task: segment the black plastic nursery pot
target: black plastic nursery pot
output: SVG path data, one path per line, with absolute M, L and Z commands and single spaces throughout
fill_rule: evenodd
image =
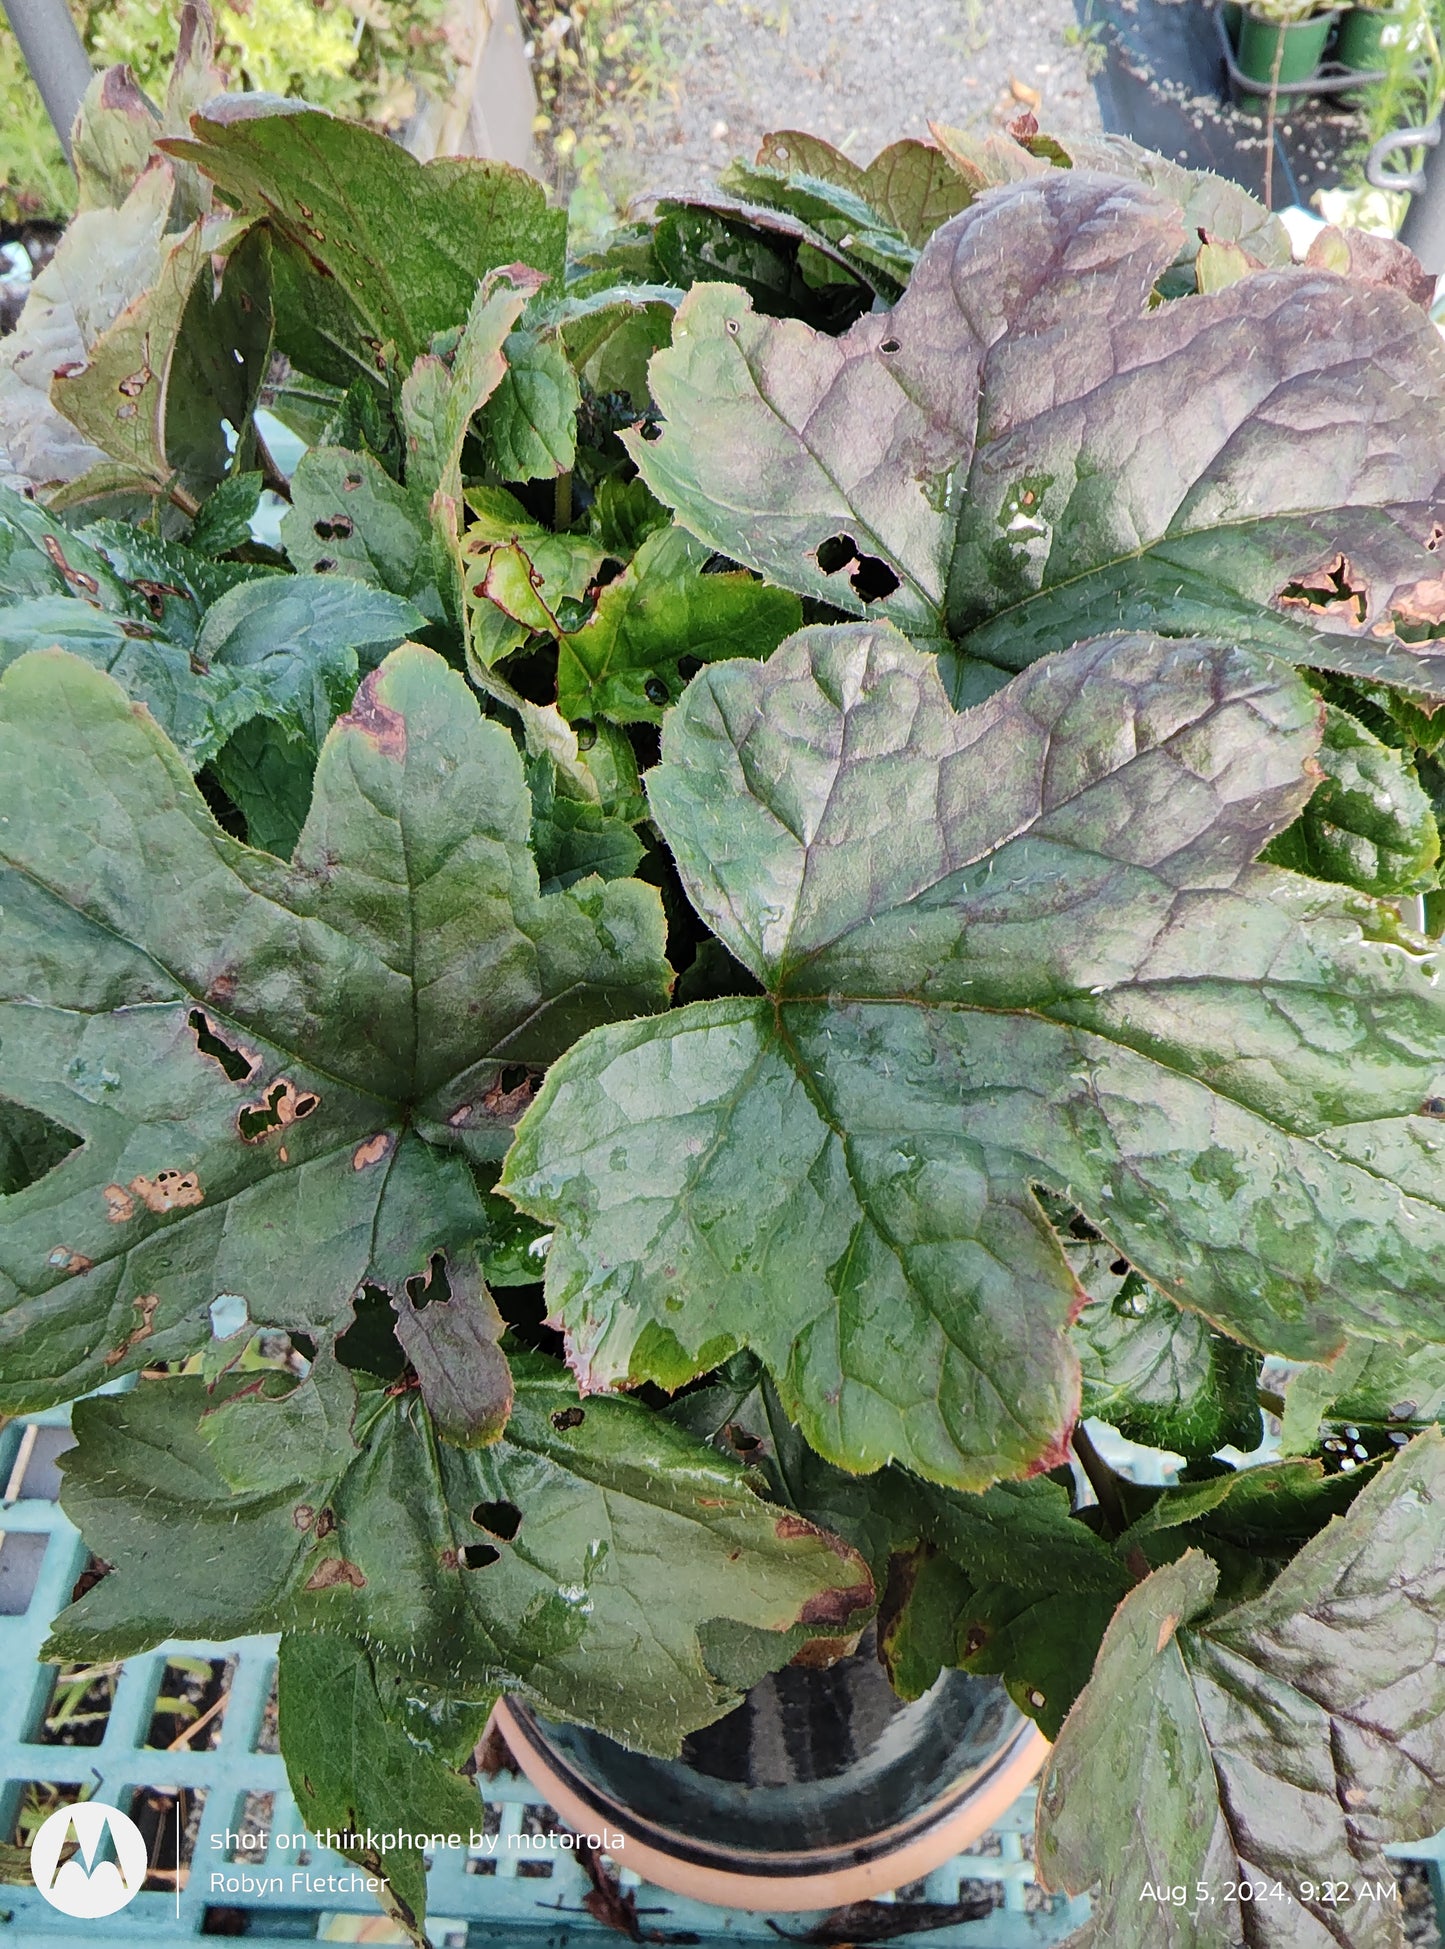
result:
M 1332 31 L 1339 17 L 1335 11 L 1314 14 L 1303 20 L 1283 24 L 1265 20 L 1245 6 L 1238 28 L 1237 61 L 1241 72 L 1250 80 L 1267 84 L 1287 85 L 1308 80 L 1319 69 Z
M 574 1832 L 599 1839 L 616 1861 L 677 1894 L 724 1907 L 778 1912 L 837 1908 L 906 1885 L 942 1865 L 989 1829 L 1039 1773 L 1049 1745 L 995 1679 L 947 1671 L 924 1697 L 907 1704 L 893 1694 L 868 1632 L 859 1651 L 826 1670 L 791 1667 L 761 1682 L 732 1714 L 688 1739 L 677 1761 L 651 1759 L 587 1729 L 547 1721 L 516 1700 L 500 1701 L 492 1720 L 528 1779 Z

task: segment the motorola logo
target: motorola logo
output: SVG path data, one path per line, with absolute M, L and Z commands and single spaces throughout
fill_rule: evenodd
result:
M 126 1906 L 140 1890 L 148 1872 L 148 1851 L 142 1835 L 132 1819 L 114 1807 L 95 1800 L 60 1808 L 46 1819 L 36 1834 L 30 1849 L 30 1869 L 37 1889 L 54 1908 L 76 1919 L 100 1919 Z

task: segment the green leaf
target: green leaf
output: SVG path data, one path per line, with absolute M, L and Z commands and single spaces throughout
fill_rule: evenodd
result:
M 1404 759 L 1347 713 L 1327 703 L 1324 739 L 1318 756 L 1326 775 L 1296 823 L 1271 843 L 1264 856 L 1272 863 L 1380 895 L 1404 893 L 1433 883 L 1441 843 L 1431 802 Z
M 1128 1595 L 1105 1638 L 1091 1682 L 1071 1715 L 1049 1761 L 1040 1798 L 1037 1863 L 1044 1886 L 1079 1891 L 1099 1883 L 1093 1927 L 1115 1949 L 1220 1949 L 1246 1939 L 1267 1949 L 1318 1941 L 1359 1949 L 1399 1939 L 1397 1919 L 1376 1901 L 1357 1899 L 1360 1881 L 1394 1880 L 1382 1847 L 1431 1834 L 1445 1818 L 1445 1674 L 1438 1643 L 1445 1447 L 1434 1432 L 1421 1437 L 1364 1489 L 1348 1515 L 1308 1543 L 1261 1597 L 1210 1616 L 1217 1571 L 1193 1551 Z M 1161 1877 L 1187 1890 L 1183 1905 L 1140 1899 L 1144 1882 Z M 1351 1901 L 1332 1900 L 1323 1884 L 1350 1883 Z M 1230 1890 L 1252 1886 L 1258 1898 L 1242 1903 Z
M 318 749 L 334 719 L 349 706 L 360 676 L 425 624 L 426 618 L 412 604 L 349 579 L 298 574 L 245 583 L 230 590 L 207 611 L 195 644 L 195 658 L 231 685 L 225 704 L 225 730 L 258 715 L 277 724 L 285 734 Z
M 210 772 L 243 819 L 248 844 L 284 859 L 291 858 L 309 812 L 317 753 L 313 744 L 287 738 L 277 727 L 258 717 L 241 725 L 211 761 Z
M 516 498 L 502 489 L 472 488 L 466 498 L 473 517 L 461 541 L 470 653 L 484 669 L 491 669 L 535 634 L 562 636 L 569 605 L 581 605 L 606 553 L 599 541 L 550 529 L 529 518 Z
M 1139 1277 L 1127 1272 L 1107 1296 L 1100 1296 L 1100 1286 L 1111 1283 L 1079 1268 L 1081 1278 L 1092 1297 L 1072 1329 L 1083 1371 L 1082 1413 L 1107 1421 L 1133 1442 L 1190 1456 L 1206 1456 L 1230 1444 L 1248 1453 L 1259 1445 L 1263 1433 L 1257 1396 L 1259 1356 L 1213 1329 L 1200 1315 L 1184 1312 Z
M 252 538 L 252 523 L 260 503 L 263 475 L 258 472 L 244 472 L 230 476 L 219 484 L 206 499 L 192 525 L 186 543 L 197 552 L 214 557 L 224 555 L 249 543 Z
M 735 160 L 719 179 L 721 188 L 744 202 L 787 211 L 831 242 L 848 261 L 893 281 L 901 288 L 906 283 L 917 260 L 917 250 L 899 229 L 852 188 L 798 171 L 785 173 Z
M 867 1570 L 854 1551 L 753 1494 L 742 1471 L 632 1401 L 578 1402 L 565 1371 L 536 1355 L 513 1355 L 517 1399 L 504 1437 L 485 1449 L 439 1444 L 416 1392 L 355 1391 L 346 1371 L 322 1362 L 305 1385 L 280 1398 L 221 1383 L 225 1405 L 201 1418 L 214 1399 L 195 1381 L 146 1382 L 137 1394 L 94 1398 L 76 1409 L 77 1448 L 67 1458 L 64 1504 L 115 1571 L 58 1618 L 47 1654 L 124 1654 L 175 1635 L 224 1638 L 255 1630 L 364 1632 L 370 1651 L 401 1663 L 415 1684 L 474 1699 L 512 1690 L 552 1716 L 579 1718 L 647 1752 L 675 1752 L 685 1733 L 724 1714 L 736 1699 L 708 1673 L 696 1634 L 712 1618 L 782 1633 L 799 1623 L 840 1624 L 873 1601 Z
M 548 210 L 545 189 L 525 173 L 500 162 L 451 157 L 420 165 L 395 141 L 296 102 L 234 95 L 192 118 L 193 138 L 167 143 L 169 153 L 189 159 L 248 213 L 261 217 L 313 268 L 304 281 L 317 333 L 305 349 L 325 354 L 316 362 L 297 361 L 318 377 L 348 384 L 359 372 L 374 379 L 376 353 L 391 343 L 404 371 L 430 349 L 433 335 L 452 328 L 469 312 L 479 278 L 502 266 L 524 263 L 547 278 L 561 276 L 566 213 Z
M 369 676 L 326 740 L 294 865 L 248 850 L 218 829 L 173 747 L 107 676 L 54 651 L 20 659 L 0 682 L 0 856 L 6 866 L 0 958 L 0 1096 L 39 1110 L 86 1139 L 64 1166 L 8 1204 L 0 1254 L 0 1332 L 7 1406 L 66 1398 L 121 1369 L 192 1352 L 209 1338 L 207 1310 L 218 1293 L 243 1296 L 252 1320 L 324 1335 L 342 1327 L 363 1280 L 392 1292 L 485 1236 L 485 1219 L 463 1155 L 497 1157 L 534 1076 L 588 1025 L 662 1005 L 667 993 L 660 904 L 654 891 L 627 880 L 540 896 L 527 840 L 531 814 L 519 756 L 503 727 L 482 721 L 465 682 L 430 651 L 406 645 Z
M 598 800 L 576 796 L 567 789 L 568 781 L 553 759 L 544 754 L 528 760 L 527 773 L 533 804 L 531 841 L 544 893 L 570 886 L 593 873 L 606 880 L 629 877 L 642 859 L 644 849 L 628 819 L 609 814 Z
M 1282 1441 L 1285 1454 L 1311 1454 L 1319 1445 L 1322 1422 L 1387 1426 L 1398 1434 L 1413 1424 L 1440 1421 L 1445 1414 L 1445 1350 L 1435 1346 L 1413 1347 L 1381 1342 L 1353 1341 L 1331 1366 L 1303 1366 L 1293 1374 L 1286 1389 Z
M 887 630 L 848 626 L 802 631 L 763 665 L 729 662 L 702 672 L 668 720 L 648 797 L 694 906 L 766 996 L 708 1003 L 588 1036 L 551 1071 L 508 1156 L 500 1188 L 554 1228 L 547 1291 L 584 1388 L 652 1380 L 673 1389 L 743 1345 L 759 1354 L 809 1443 L 840 1466 L 867 1471 L 895 1458 L 927 1478 L 968 1489 L 1060 1461 L 1078 1408 L 1079 1366 L 1066 1330 L 1082 1295 L 1033 1187 L 1062 1195 L 1161 1291 L 1254 1345 L 1301 1358 L 1331 1355 L 1349 1335 L 1439 1332 L 1432 1294 L 1445 1230 L 1427 1103 L 1445 1071 L 1445 1013 L 1431 956 L 1383 908 L 1250 862 L 1306 800 L 1321 713 L 1306 685 L 1275 660 L 1225 646 L 1117 637 L 1051 658 L 969 713 L 951 711 L 931 660 Z
M 943 149 L 934 144 L 908 139 L 890 144 L 864 169 L 822 139 L 793 129 L 765 135 L 758 153 L 759 169 L 798 173 L 848 189 L 894 226 L 914 246 L 920 249 L 934 230 L 972 204 L 975 191 Z
M 281 520 L 281 542 L 298 572 L 340 573 L 408 598 L 433 622 L 445 613 L 427 508 L 390 476 L 372 454 L 321 445 L 306 451 L 291 480 L 292 502 Z
M 482 1827 L 483 1805 L 477 1787 L 425 1752 L 384 1714 L 371 1655 L 354 1637 L 295 1632 L 282 1636 L 278 1661 L 278 1699 L 283 1753 L 301 1821 L 310 1832 L 359 1835 L 359 1842 L 339 1850 L 374 1876 L 385 1877 L 398 1919 L 416 1941 L 426 1914 L 426 1882 L 423 1849 L 405 1844 L 377 1850 L 365 1844 L 368 1830 L 381 1835 L 457 1836 L 463 1848 Z
M 802 623 L 801 603 L 787 592 L 767 587 L 746 572 L 703 573 L 713 551 L 680 528 L 670 527 L 648 537 L 622 575 L 605 586 L 586 625 L 559 639 L 558 707 L 568 719 L 607 717 L 620 722 L 662 722 L 663 711 L 680 695 L 686 680 L 679 665 L 708 663 L 721 656 L 767 656 Z
M 482 413 L 482 428 L 488 459 L 502 479 L 519 482 L 569 473 L 576 459 L 576 416 L 582 399 L 579 382 L 565 351 L 554 336 L 519 329 L 507 341 L 505 374 Z
M 461 1447 L 482 1447 L 498 1439 L 512 1407 L 513 1393 L 509 1365 L 498 1344 L 506 1327 L 472 1258 L 459 1256 L 449 1271 L 441 1257 L 434 1258 L 429 1280 L 411 1279 L 393 1301 L 398 1317 L 396 1335 L 413 1369 L 438 1435 Z

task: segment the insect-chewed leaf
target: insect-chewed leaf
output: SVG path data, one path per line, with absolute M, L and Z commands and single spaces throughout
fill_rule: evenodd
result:
M 949 680 L 961 702 L 1062 644 L 1120 627 L 1217 634 L 1271 648 L 1298 662 L 1438 694 L 1445 691 L 1445 656 L 1434 649 L 1445 605 L 1436 553 L 1445 516 L 1439 455 L 1445 442 L 1445 353 L 1428 318 L 1406 294 L 1299 267 L 1254 273 L 1214 295 L 1158 305 L 1154 288 L 1195 235 L 1184 214 L 1212 201 L 1197 184 L 1129 182 L 1094 169 L 1053 170 L 990 191 L 934 234 L 899 302 L 833 339 L 795 320 L 757 317 L 737 287 L 699 285 L 679 308 L 672 347 L 652 360 L 652 391 L 665 422 L 658 437 L 624 436 L 647 485 L 712 546 L 800 593 L 896 622 L 922 643 L 958 645 Z
M 1037 1860 L 1045 1885 L 1079 1890 L 1100 1882 L 1094 1926 L 1112 1949 L 1223 1949 L 1244 1939 L 1269 1949 L 1328 1942 L 1344 1949 L 1384 1949 L 1400 1940 L 1398 1914 L 1385 1898 L 1360 1897 L 1361 1883 L 1392 1882 L 1384 1845 L 1430 1834 L 1445 1818 L 1445 1659 L 1441 1619 L 1445 1442 L 1432 1430 L 1377 1475 L 1346 1515 L 1308 1542 L 1262 1596 L 1206 1618 L 1219 1572 L 1196 1551 L 1155 1573 L 1126 1598 L 1105 1637 L 1092 1679 L 1062 1730 L 1040 1796 Z M 1187 1890 L 1183 1905 L 1139 1898 L 1163 1863 L 1168 1881 Z M 1241 1884 L 1259 1895 L 1238 1899 Z
M 579 1718 L 647 1751 L 675 1751 L 683 1736 L 736 1703 L 705 1666 L 698 1627 L 719 1618 L 782 1634 L 801 1623 L 839 1629 L 874 1600 L 866 1564 L 848 1545 L 754 1495 L 742 1470 L 636 1403 L 616 1399 L 581 1405 L 563 1369 L 536 1355 L 515 1355 L 516 1401 L 504 1438 L 477 1450 L 436 1443 L 417 1393 L 355 1387 L 345 1370 L 326 1360 L 291 1394 L 235 1397 L 241 1383 L 222 1383 L 225 1405 L 201 1418 L 214 1399 L 195 1381 L 145 1382 L 137 1393 L 82 1403 L 66 1468 L 65 1505 L 115 1571 L 58 1618 L 51 1646 L 120 1656 L 178 1633 L 206 1638 L 265 1629 L 355 1631 L 363 1624 L 370 1648 L 402 1662 L 414 1683 L 460 1697 L 518 1690 L 549 1714 Z
M 505 730 L 482 720 L 464 681 L 431 652 L 409 644 L 371 674 L 326 739 L 294 864 L 245 848 L 217 827 L 175 750 L 107 675 L 61 652 L 38 652 L 13 663 L 0 684 L 0 1093 L 85 1140 L 57 1169 L 7 1202 L 0 1254 L 0 1353 L 7 1406 L 66 1398 L 121 1369 L 193 1351 L 207 1336 L 206 1310 L 220 1293 L 244 1298 L 252 1321 L 325 1333 L 343 1324 L 364 1278 L 391 1290 L 487 1233 L 465 1157 L 499 1156 L 535 1077 L 585 1026 L 661 1006 L 667 994 L 660 904 L 653 890 L 623 879 L 541 896 L 527 841 L 531 812 L 520 760 Z
M 952 711 L 932 660 L 885 628 L 806 629 L 764 664 L 717 664 L 698 676 L 668 723 L 649 798 L 695 907 L 767 994 L 709 1003 L 589 1036 L 554 1067 L 519 1131 L 501 1183 L 520 1206 L 556 1228 L 547 1287 L 585 1387 L 652 1378 L 673 1387 L 743 1344 L 760 1354 L 810 1443 L 846 1467 L 870 1470 L 895 1457 L 929 1478 L 969 1489 L 1058 1460 L 1078 1407 L 1079 1370 L 1064 1330 L 1083 1298 L 1033 1188 L 1060 1193 L 1159 1288 L 1255 1345 L 1305 1359 L 1333 1353 L 1349 1334 L 1439 1334 L 1438 1264 L 1445 1242 L 1437 1123 L 1420 1110 L 1445 1090 L 1445 1011 L 1432 956 L 1374 904 L 1251 862 L 1309 796 L 1321 711 L 1304 683 L 1271 657 L 1204 642 L 1112 637 L 1043 661 L 973 711 Z

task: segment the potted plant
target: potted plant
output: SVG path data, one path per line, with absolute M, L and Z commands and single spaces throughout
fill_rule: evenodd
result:
M 1051 1887 L 1095 1890 L 1101 1940 L 1236 1939 L 1262 1872 L 1278 1928 L 1302 1940 L 1335 1929 L 1338 1876 L 1387 1880 L 1381 1848 L 1445 1824 L 1440 1393 L 1445 1002 L 1437 943 L 1403 924 L 1399 904 L 1439 893 L 1441 644 L 1439 339 L 1389 245 L 1296 269 L 1281 228 L 1247 195 L 1121 143 L 953 135 L 896 145 L 867 167 L 790 130 L 708 192 L 569 255 L 566 219 L 524 173 L 473 159 L 423 165 L 377 135 L 291 101 L 210 101 L 148 159 L 92 128 L 100 173 L 0 359 L 0 536 L 0 1413 L 77 1401 L 63 1498 L 103 1569 L 55 1622 L 50 1656 L 110 1660 L 169 1638 L 280 1632 L 280 1736 L 301 1818 L 375 1871 L 419 1942 L 425 1836 L 465 1830 L 476 1746 L 499 1699 L 586 1819 L 627 1776 L 547 1729 L 575 1725 L 666 1762 L 760 1686 L 846 1661 L 865 1630 L 914 1728 L 993 1723 L 1013 1768 L 1049 1755 L 1037 1859 Z M 1110 1465 L 1085 1416 L 1185 1461 L 1152 1485 Z M 945 1805 L 981 1752 L 962 1733 L 930 1757 Z M 288 479 L 266 449 L 263 404 L 307 443 Z M 1263 1407 L 1283 1411 L 1286 1456 L 1255 1467 Z M 261 491 L 285 499 L 279 551 L 252 536 Z M 895 1825 L 936 1821 L 891 1772 Z
M 1307 80 L 1319 67 L 1339 10 L 1319 7 L 1316 0 L 1250 0 L 1240 19 L 1237 57 L 1240 70 L 1253 81 L 1276 84 Z
M 1333 56 L 1345 67 L 1363 72 L 1383 70 L 1389 65 L 1392 52 L 1407 43 L 1411 49 L 1419 45 L 1424 29 L 1416 0 L 1367 0 L 1350 8 L 1342 18 Z

